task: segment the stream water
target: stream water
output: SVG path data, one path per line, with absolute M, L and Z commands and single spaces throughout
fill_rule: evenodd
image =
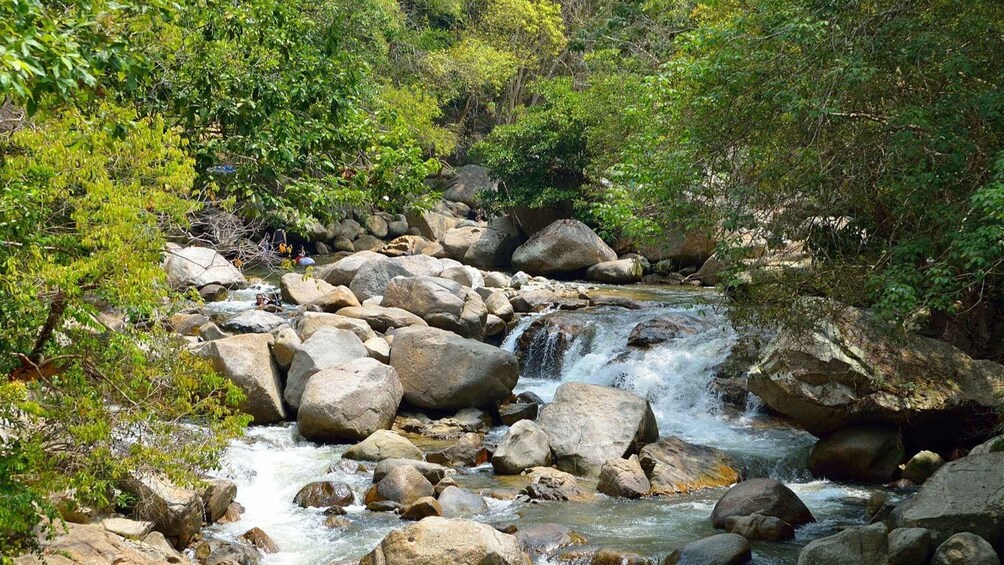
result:
M 547 401 L 562 382 L 583 381 L 625 389 L 650 399 L 662 435 L 675 435 L 687 441 L 723 449 L 740 462 L 748 476 L 768 476 L 789 484 L 811 510 L 819 522 L 800 528 L 795 540 L 779 543 L 754 543 L 754 563 L 763 564 L 795 563 L 800 546 L 846 525 L 860 524 L 869 489 L 812 479 L 804 468 L 813 437 L 763 417 L 753 406 L 744 413 L 728 410 L 708 388 L 715 368 L 725 360 L 736 340 L 736 334 L 713 304 L 714 294 L 689 290 L 633 289 L 633 298 L 647 301 L 641 311 L 608 306 L 561 314 L 585 328 L 560 357 L 546 335 L 533 340 L 523 355 L 528 359 L 516 391 L 533 391 Z M 254 427 L 226 453 L 220 475 L 238 482 L 237 500 L 247 509 L 239 522 L 212 527 L 215 534 L 232 538 L 252 527 L 263 528 L 283 550 L 265 558 L 265 565 L 354 563 L 378 544 L 387 532 L 404 524 L 393 514 L 367 512 L 361 505 L 348 508 L 349 528 L 341 530 L 326 528 L 322 509 L 301 509 L 291 501 L 303 484 L 327 478 L 351 484 L 360 500 L 370 485 L 370 474 L 346 472 L 333 466 L 347 446 L 313 444 L 300 437 L 294 423 L 281 426 Z M 476 519 L 493 524 L 563 523 L 587 538 L 591 547 L 614 547 L 660 558 L 679 546 L 714 533 L 708 518 L 722 488 L 681 496 L 629 501 L 599 496 L 595 502 L 530 504 L 488 497 L 489 511 Z M 662 316 L 683 322 L 692 332 L 642 351 L 627 348 L 627 338 L 636 323 Z M 507 486 L 485 465 L 455 476 L 459 485 L 485 492 Z M 512 351 L 534 317 L 524 318 L 502 345 Z M 220 309 L 240 308 L 224 303 Z M 491 432 L 501 437 L 504 427 Z M 552 563 L 541 557 L 539 565 Z

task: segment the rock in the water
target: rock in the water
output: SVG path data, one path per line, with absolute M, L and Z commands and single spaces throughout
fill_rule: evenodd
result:
M 794 538 L 795 534 L 794 527 L 790 524 L 778 518 L 755 513 L 747 516 L 731 516 L 725 520 L 725 530 L 730 533 L 738 534 L 751 541 L 780 541 Z
M 368 357 L 367 351 L 358 336 L 351 331 L 328 327 L 319 330 L 303 343 L 294 356 L 287 374 L 287 381 L 283 396 L 287 403 L 294 408 L 299 409 L 301 397 L 309 379 L 320 371 L 338 366 L 349 361 Z
M 603 262 L 596 264 L 588 268 L 586 275 L 588 280 L 602 283 L 617 284 L 625 284 L 638 282 L 642 279 L 643 273 L 643 267 L 639 260 L 631 258 Z
M 157 475 L 134 473 L 120 483 L 122 489 L 135 497 L 136 502 L 133 512 L 136 519 L 154 521 L 154 529 L 163 534 L 173 542 L 176 548 L 184 549 L 201 527 L 203 515 L 203 502 L 196 491 L 175 486 Z
M 353 293 L 361 302 L 375 296 L 383 296 L 387 284 L 397 276 L 412 277 L 421 275 L 438 276 L 442 271 L 444 266 L 440 260 L 426 255 L 412 255 L 367 262 L 359 267 L 349 286 Z
M 165 267 L 169 283 L 172 287 L 180 289 L 189 288 L 200 288 L 209 285 L 218 285 L 229 288 L 246 285 L 246 279 L 238 269 L 221 255 L 213 249 L 201 247 L 188 247 L 179 249 L 169 250 Z
M 491 526 L 470 521 L 434 517 L 430 517 L 403 528 L 390 532 L 375 550 L 360 560 L 359 565 L 531 565 L 530 555 L 523 551 L 515 537 L 497 531 Z
M 206 481 L 206 487 L 201 496 L 204 504 L 204 521 L 208 524 L 214 524 L 225 516 L 237 493 L 237 485 L 232 481 L 224 479 L 210 479 Z
M 682 548 L 674 552 L 665 560 L 664 565 L 744 565 L 752 562 L 752 549 L 748 541 L 740 535 L 731 533 L 718 534 L 687 544 Z
M 370 262 L 388 261 L 388 257 L 371 251 L 362 251 L 343 258 L 327 266 L 318 269 L 317 276 L 332 285 L 337 286 L 348 286 L 352 281 L 361 267 Z
M 274 338 L 268 334 L 246 334 L 211 341 L 197 351 L 211 360 L 217 372 L 227 377 L 243 391 L 246 397 L 239 407 L 241 411 L 253 416 L 255 424 L 267 424 L 283 421 L 286 415 L 281 396 L 282 387 L 280 374 L 273 360 L 269 348 Z
M 885 483 L 894 479 L 898 472 L 898 468 L 904 457 L 904 449 L 897 427 L 868 425 L 845 428 L 826 436 L 814 445 L 809 457 L 808 466 L 814 476 L 835 480 L 877 483 Z
M 511 426 L 521 420 L 535 420 L 539 411 L 539 404 L 533 403 L 510 403 L 499 408 L 499 415 L 503 424 Z
M 456 282 L 438 277 L 419 276 L 410 278 L 396 278 L 388 283 L 382 305 L 386 307 L 397 307 L 408 311 L 420 317 L 431 326 L 451 331 L 465 337 L 480 340 L 484 338 L 488 311 L 482 299 L 478 294 Z
M 239 313 L 224 321 L 222 325 L 224 329 L 242 333 L 268 333 L 278 328 L 286 323 L 284 319 L 273 313 L 262 310 L 249 310 Z
M 980 455 L 971 455 L 945 464 L 927 480 L 916 495 L 897 506 L 890 517 L 890 521 L 896 528 L 916 527 L 930 529 L 935 537 L 935 543 L 940 543 L 953 534 L 964 532 L 976 534 L 989 542 L 999 551 L 1004 552 L 1004 461 L 1004 453 L 999 452 Z
M 433 497 L 429 496 L 418 499 L 404 507 L 401 513 L 401 519 L 418 521 L 430 516 L 443 516 L 443 510 L 438 501 Z
M 384 459 L 378 463 L 374 471 L 373 482 L 377 483 L 385 477 L 389 472 L 395 468 L 403 466 L 409 466 L 414 468 L 427 479 L 431 483 L 435 485 L 445 477 L 447 468 L 441 465 L 410 459 Z
M 536 275 L 566 275 L 582 271 L 596 264 L 617 259 L 616 253 L 586 225 L 576 220 L 567 219 L 557 221 L 531 236 L 528 241 L 516 249 L 512 258 L 514 268 Z
M 360 441 L 379 429 L 390 429 L 403 396 L 403 389 L 394 369 L 371 358 L 361 358 L 317 372 L 309 378 L 301 398 L 297 418 L 300 432 L 306 439 L 329 442 Z
M 521 526 L 515 534 L 521 545 L 533 553 L 543 555 L 553 552 L 557 549 L 575 544 L 585 543 L 585 538 L 564 525 L 553 523 L 544 523 Z
M 390 364 L 396 369 L 404 387 L 404 400 L 415 406 L 434 409 L 456 409 L 496 404 L 509 396 L 518 379 L 519 365 L 515 355 L 502 349 L 435 328 L 407 328 L 396 333 L 391 349 Z
M 315 507 L 321 507 L 325 508 L 334 506 L 343 507 L 353 504 L 355 500 L 353 492 L 347 484 L 333 481 L 317 481 L 304 486 L 294 497 L 294 502 L 302 508 Z
M 539 467 L 529 470 L 526 474 L 532 482 L 520 492 L 531 500 L 558 501 L 586 501 L 591 500 L 595 497 L 578 484 L 574 476 L 568 473 L 548 467 Z
M 261 560 L 261 555 L 257 549 L 249 544 L 245 543 L 220 540 L 211 540 L 199 544 L 195 550 L 195 558 L 203 565 L 258 565 Z
M 801 551 L 798 560 L 798 565 L 888 565 L 888 537 L 886 525 L 880 523 L 869 526 L 848 528 L 835 535 L 812 541 Z
M 628 338 L 628 346 L 646 348 L 668 341 L 697 333 L 699 327 L 694 323 L 687 323 L 691 321 L 683 318 L 660 317 L 640 322 L 634 326 Z
M 241 534 L 241 538 L 248 542 L 249 544 L 267 554 L 274 554 L 280 551 L 279 546 L 260 528 L 255 527 Z
M 655 561 L 638 553 L 618 549 L 606 548 L 602 548 L 590 557 L 589 565 L 655 565 Z
M 616 458 L 608 459 L 601 468 L 597 487 L 598 491 L 609 496 L 627 498 L 637 498 L 647 495 L 651 489 L 651 484 L 635 456 L 629 459 Z
M 468 517 L 483 514 L 489 510 L 486 502 L 482 496 L 460 488 L 455 486 L 447 486 L 439 495 L 438 500 L 442 508 L 443 516 L 450 518 Z
M 965 426 L 981 424 L 990 430 L 995 417 L 989 417 L 1004 407 L 1004 366 L 985 360 L 974 360 L 955 347 L 938 340 L 910 335 L 900 340 L 888 340 L 873 316 L 856 308 L 844 308 L 836 322 L 822 322 L 819 329 L 806 337 L 780 335 L 749 373 L 749 389 L 773 409 L 795 420 L 810 432 L 820 436 L 859 423 L 887 423 L 899 426 L 904 436 L 922 448 L 937 446 L 940 442 L 964 436 Z
M 406 506 L 424 497 L 434 497 L 434 486 L 413 466 L 399 466 L 390 470 L 375 486 L 378 500 L 389 500 Z
M 651 482 L 652 494 L 677 494 L 703 488 L 727 486 L 736 483 L 739 479 L 739 474 L 732 466 L 732 461 L 723 451 L 707 447 L 691 444 L 672 436 L 668 436 L 646 446 L 639 452 L 639 462 Z
M 430 462 L 453 467 L 473 467 L 488 461 L 488 455 L 483 446 L 483 436 L 476 433 L 465 433 L 451 446 L 439 451 L 431 452 L 426 455 L 426 460 Z
M 387 459 L 405 459 L 422 460 L 422 452 L 407 439 L 394 432 L 387 430 L 378 430 L 361 442 L 351 447 L 343 453 L 342 458 L 360 461 L 373 461 L 377 462 Z
M 548 437 L 537 424 L 530 420 L 521 420 L 512 425 L 497 448 L 491 460 L 492 466 L 497 474 L 506 475 L 513 475 L 522 473 L 525 469 L 541 466 L 549 466 L 551 462 L 551 454 Z
M 905 465 L 902 472 L 902 477 L 916 484 L 922 484 L 942 466 L 945 464 L 944 459 L 936 453 L 929 451 L 921 451 L 912 457 Z
M 711 517 L 713 525 L 718 528 L 724 528 L 726 519 L 733 516 L 746 516 L 757 513 L 778 518 L 796 527 L 816 520 L 801 500 L 788 487 L 771 479 L 756 478 L 741 482 L 729 489 L 715 505 Z
M 412 326 L 427 326 L 428 324 L 418 316 L 400 308 L 394 308 L 371 304 L 365 304 L 361 306 L 344 308 L 338 311 L 338 315 L 364 321 L 375 331 L 384 332 L 396 328 L 402 328 Z
M 285 273 L 280 280 L 280 288 L 283 301 L 294 304 L 303 305 L 311 303 L 335 289 L 335 288 L 324 280 L 312 278 L 299 273 Z
M 931 532 L 923 528 L 896 528 L 889 533 L 888 544 L 888 551 L 889 565 L 914 565 L 927 563 L 934 549 Z
M 1000 565 L 1001 562 L 993 547 L 984 539 L 977 535 L 970 533 L 959 533 L 952 536 L 939 546 L 935 553 L 930 565 Z
M 547 435 L 559 468 L 570 473 L 597 477 L 602 466 L 610 458 L 630 456 L 642 447 L 658 438 L 658 429 L 654 415 L 647 400 L 631 393 L 591 384 L 570 382 L 562 384 L 555 393 L 554 401 L 541 409 L 538 423 Z

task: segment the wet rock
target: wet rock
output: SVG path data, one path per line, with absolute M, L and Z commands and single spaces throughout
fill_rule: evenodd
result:
M 843 308 L 835 322 L 822 322 L 819 330 L 806 337 L 780 336 L 772 343 L 763 357 L 749 372 L 749 389 L 772 409 L 788 416 L 816 435 L 824 435 L 849 426 L 865 423 L 883 423 L 900 427 L 904 437 L 922 448 L 937 446 L 940 442 L 951 441 L 980 426 L 991 429 L 996 417 L 989 417 L 1004 407 L 1004 398 L 999 393 L 1004 382 L 1004 366 L 990 361 L 973 359 L 948 343 L 933 339 L 909 335 L 900 340 L 890 340 L 883 333 L 880 323 L 870 314 L 854 308 Z
M 394 432 L 387 430 L 378 430 L 361 442 L 351 447 L 343 453 L 342 457 L 346 459 L 377 462 L 387 459 L 405 459 L 422 460 L 422 452 L 407 439 Z
M 488 461 L 489 457 L 483 446 L 483 438 L 480 434 L 472 433 L 466 433 L 453 445 L 445 449 L 427 454 L 426 459 L 429 462 L 452 467 L 471 467 L 479 465 Z
M 755 513 L 747 516 L 732 516 L 725 519 L 724 528 L 727 532 L 737 534 L 751 541 L 780 541 L 795 538 L 795 532 L 793 526 L 778 518 Z
M 232 481 L 224 479 L 210 479 L 206 481 L 206 487 L 202 494 L 202 498 L 204 505 L 203 519 L 208 524 L 214 524 L 227 513 L 237 494 L 237 485 Z
M 547 435 L 559 469 L 569 472 L 589 476 L 598 476 L 601 466 L 611 458 L 628 456 L 658 438 L 658 428 L 648 400 L 624 391 L 583 383 L 564 383 L 557 390 L 553 402 L 543 407 L 538 420 L 540 426 Z
M 448 486 L 439 493 L 438 500 L 442 510 L 442 515 L 449 518 L 469 517 L 484 514 L 489 510 L 486 502 L 483 497 L 477 494 L 455 486 Z
M 332 287 L 332 289 L 324 294 L 311 300 L 307 305 L 319 308 L 322 312 L 335 313 L 342 308 L 360 306 L 360 302 L 358 300 L 348 287 L 343 286 Z
M 434 498 L 430 496 L 419 499 L 405 506 L 401 514 L 402 519 L 418 521 L 430 516 L 443 516 L 443 510 L 439 502 Z
M 921 451 L 912 457 L 903 468 L 902 473 L 902 477 L 916 484 L 922 484 L 942 466 L 946 463 L 939 454 L 929 451 Z
M 227 509 L 223 516 L 217 520 L 217 523 L 225 524 L 235 522 L 240 520 L 242 515 L 245 511 L 244 507 L 238 503 L 232 502 L 227 508 Z
M 537 424 L 530 420 L 522 420 L 512 425 L 497 448 L 491 460 L 492 465 L 496 474 L 505 475 L 516 475 L 529 468 L 551 466 L 551 454 L 548 437 Z
M 651 484 L 638 461 L 636 456 L 629 459 L 616 458 L 608 459 L 601 468 L 597 487 L 598 491 L 609 496 L 627 498 L 637 498 L 647 495 L 651 489 Z
M 660 317 L 638 323 L 633 328 L 628 339 L 628 346 L 646 348 L 662 343 L 697 333 L 697 328 L 694 324 L 684 320 L 665 317 Z
M 703 488 L 727 486 L 736 483 L 739 479 L 739 474 L 732 466 L 732 461 L 724 452 L 711 448 L 687 443 L 675 437 L 669 436 L 647 445 L 640 451 L 639 462 L 652 484 L 652 494 L 677 494 Z
M 263 310 L 248 310 L 237 314 L 229 318 L 222 323 L 222 328 L 240 333 L 250 333 L 261 334 L 268 333 L 285 324 L 285 320 L 277 315 Z
M 201 247 L 187 247 L 168 251 L 164 267 L 167 273 L 168 284 L 177 289 L 199 288 L 211 285 L 218 285 L 229 288 L 242 286 L 246 285 L 246 279 L 240 271 L 225 258 L 213 249 Z
M 198 354 L 209 359 L 217 372 L 228 378 L 244 392 L 246 398 L 239 407 L 241 411 L 252 416 L 255 424 L 267 424 L 282 421 L 286 416 L 281 397 L 282 386 L 280 373 L 272 358 L 269 347 L 273 342 L 273 337 L 268 334 L 247 334 L 220 339 L 209 342 L 197 350 Z
M 294 502 L 302 508 L 315 507 L 329 507 L 336 506 L 345 507 L 354 503 L 355 497 L 350 487 L 344 483 L 332 481 L 318 481 L 306 485 L 294 496 Z
M 596 264 L 617 259 L 616 253 L 611 249 L 586 225 L 576 220 L 557 220 L 531 237 L 513 252 L 512 261 L 514 268 L 536 275 L 566 275 L 582 271 Z
M 939 546 L 935 553 L 930 565 L 1000 565 L 1001 562 L 991 544 L 979 536 L 971 533 L 959 533 L 952 536 Z
M 643 268 L 641 262 L 636 259 L 630 258 L 599 263 L 589 267 L 586 273 L 586 278 L 591 281 L 612 284 L 626 284 L 638 282 L 642 279 L 643 273 Z
M 325 527 L 333 529 L 346 529 L 353 525 L 351 521 L 343 516 L 337 515 L 327 516 L 324 523 Z
M 687 544 L 682 548 L 671 553 L 664 562 L 664 565 L 744 565 L 752 562 L 752 550 L 748 541 L 742 536 L 731 533 L 718 534 Z
M 316 373 L 310 377 L 303 392 L 297 417 L 300 432 L 305 438 L 315 441 L 338 442 L 363 440 L 375 431 L 391 428 L 403 395 L 403 389 L 394 369 L 371 358 L 360 358 Z
M 446 476 L 447 468 L 441 465 L 427 462 L 408 459 L 384 459 L 378 463 L 374 471 L 373 482 L 377 483 L 381 480 L 392 470 L 398 467 L 407 466 L 414 468 L 431 483 L 435 485 L 441 481 Z
M 465 337 L 480 340 L 484 338 L 488 311 L 483 301 L 475 292 L 453 281 L 437 277 L 417 276 L 412 278 L 396 278 L 388 283 L 382 304 L 387 307 L 399 307 L 421 317 L 428 325 L 450 331 Z
M 304 305 L 312 303 L 335 289 L 335 288 L 324 280 L 312 278 L 299 273 L 285 273 L 280 280 L 280 290 L 283 301 L 289 303 L 300 305 Z
M 426 255 L 409 255 L 364 263 L 358 270 L 349 287 L 360 302 L 375 296 L 383 296 L 388 283 L 397 276 L 412 277 L 421 275 L 438 276 L 445 267 L 440 260 Z
M 120 483 L 122 490 L 132 495 L 136 501 L 133 511 L 134 517 L 140 520 L 148 520 L 154 522 L 154 529 L 162 533 L 173 542 L 176 548 L 181 549 L 186 547 L 196 533 L 200 530 L 203 514 L 203 503 L 198 493 L 193 490 L 179 487 L 156 475 L 145 473 L 134 473 Z
M 450 332 L 434 328 L 409 328 L 396 332 L 391 349 L 390 364 L 396 369 L 404 387 L 406 401 L 414 406 L 433 409 L 455 409 L 493 405 L 509 397 L 518 379 L 520 366 L 514 354 L 496 347 L 458 336 Z
M 547 467 L 538 467 L 530 470 L 527 475 L 530 479 L 531 483 L 519 492 L 530 500 L 553 501 L 588 501 L 594 499 L 593 495 L 580 486 L 572 474 Z
M 415 467 L 405 466 L 399 466 L 389 471 L 376 485 L 376 493 L 379 500 L 390 500 L 406 506 L 423 497 L 431 497 L 435 494 L 433 486 Z
M 195 558 L 203 565 L 258 565 L 261 560 L 261 555 L 257 549 L 246 543 L 217 540 L 211 540 L 199 544 L 195 551 Z
M 350 284 L 361 267 L 369 262 L 384 261 L 389 260 L 386 256 L 370 251 L 360 251 L 317 270 L 317 276 L 332 285 L 337 286 Z M 346 241 L 351 247 L 351 240 Z
M 499 415 L 503 424 L 510 426 L 522 420 L 536 420 L 539 410 L 539 405 L 535 403 L 510 403 L 499 408 Z
M 935 543 L 940 543 L 953 534 L 964 532 L 976 534 L 989 542 L 999 551 L 1004 551 L 1004 471 L 1004 453 L 991 453 L 980 455 L 972 455 L 945 464 L 927 480 L 916 495 L 896 507 L 889 520 L 894 527 L 917 527 L 929 529 L 935 536 Z
M 299 408 L 302 395 L 308 382 L 317 372 L 337 367 L 348 362 L 368 357 L 367 352 L 360 339 L 351 331 L 333 328 L 322 328 L 305 340 L 294 356 L 287 374 L 287 380 L 283 395 L 287 403 L 294 408 Z
M 358 565 L 440 565 L 448 563 L 463 565 L 489 564 L 494 565 L 531 565 L 530 555 L 523 551 L 515 537 L 499 532 L 490 526 L 470 521 L 430 517 L 403 528 L 390 532 L 373 552 L 362 558 Z
M 814 476 L 835 480 L 877 483 L 885 483 L 895 478 L 898 473 L 898 468 L 904 457 L 904 448 L 898 431 L 895 427 L 883 426 L 855 426 L 839 430 L 819 440 L 813 447 L 809 458 L 808 467 Z
M 379 501 L 368 502 L 366 505 L 366 509 L 372 512 L 393 512 L 398 513 L 403 509 L 403 505 L 395 501 L 383 500 L 377 500 Z
M 254 547 L 266 554 L 273 554 L 277 553 L 281 550 L 276 543 L 264 531 L 259 528 L 255 527 L 243 533 L 240 537 Z
M 564 525 L 551 523 L 526 525 L 514 532 L 517 539 L 526 550 L 534 554 L 549 554 L 558 549 L 572 545 L 586 543 L 585 538 Z
M 711 518 L 713 525 L 717 528 L 724 528 L 726 519 L 733 516 L 747 516 L 756 513 L 766 516 L 774 516 L 796 527 L 808 523 L 814 522 L 815 518 L 801 500 L 786 486 L 771 479 L 757 478 L 741 482 L 729 489 L 715 505 Z
M 801 550 L 798 560 L 798 565 L 842 565 L 850 563 L 857 565 L 888 565 L 888 536 L 886 526 L 880 523 L 874 525 L 848 528 L 835 535 L 814 540 Z
M 889 565 L 914 565 L 927 563 L 934 549 L 931 532 L 923 528 L 896 528 L 889 533 L 888 546 Z
M 603 548 L 593 554 L 589 562 L 590 565 L 654 565 L 657 563 L 652 559 L 636 553 L 617 549 L 607 548 Z

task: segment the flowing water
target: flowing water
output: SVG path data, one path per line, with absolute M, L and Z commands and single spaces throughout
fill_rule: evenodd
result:
M 618 387 L 649 398 L 662 435 L 675 435 L 687 441 L 723 449 L 740 462 L 748 476 L 769 476 L 790 485 L 816 516 L 819 522 L 799 529 L 795 541 L 753 544 L 756 564 L 795 563 L 799 547 L 842 526 L 860 523 L 869 489 L 811 479 L 804 468 L 812 436 L 764 418 L 753 406 L 744 413 L 728 410 L 708 388 L 716 367 L 726 359 L 738 336 L 714 306 L 714 294 L 689 290 L 646 289 L 641 297 L 647 306 L 639 310 L 609 307 L 542 315 L 560 316 L 577 328 L 574 338 L 559 344 L 553 332 L 538 334 L 523 352 L 525 369 L 515 392 L 532 391 L 548 401 L 562 382 L 578 381 Z M 327 478 L 350 483 L 360 501 L 370 485 L 370 474 L 334 468 L 346 446 L 319 445 L 303 440 L 292 423 L 282 426 L 252 428 L 245 439 L 235 443 L 226 454 L 221 474 L 238 482 L 238 500 L 247 510 L 239 522 L 213 527 L 216 534 L 232 538 L 254 526 L 264 529 L 283 551 L 265 558 L 266 565 L 353 563 L 372 549 L 389 530 L 403 525 L 393 514 L 372 513 L 357 505 L 347 510 L 353 525 L 344 531 L 326 528 L 322 509 L 300 509 L 291 500 L 303 484 Z M 595 502 L 531 504 L 488 498 L 489 512 L 477 519 L 494 524 L 562 523 L 588 538 L 591 547 L 612 547 L 660 557 L 684 544 L 714 533 L 708 516 L 723 490 L 717 489 L 681 496 L 629 501 L 599 496 Z M 688 329 L 676 338 L 643 350 L 627 348 L 628 335 L 637 323 L 657 318 L 670 318 Z M 458 484 L 485 492 L 507 485 L 492 474 L 490 464 L 457 475 Z M 540 314 L 524 318 L 505 340 L 502 347 L 515 351 L 521 335 Z M 495 429 L 491 436 L 500 437 L 505 429 Z M 542 557 L 537 564 L 551 563 Z

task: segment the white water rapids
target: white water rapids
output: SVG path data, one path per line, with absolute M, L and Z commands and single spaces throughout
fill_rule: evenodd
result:
M 580 381 L 622 388 L 650 399 L 662 435 L 675 435 L 687 441 L 726 450 L 744 465 L 750 476 L 771 476 L 788 484 L 804 501 L 820 522 L 799 529 L 796 541 L 754 545 L 756 564 L 794 563 L 800 546 L 843 525 L 859 523 L 869 490 L 811 479 L 805 471 L 805 457 L 813 440 L 808 434 L 782 426 L 764 424 L 753 409 L 744 414 L 730 414 L 707 388 L 716 367 L 726 359 L 737 338 L 724 317 L 705 301 L 714 295 L 689 291 L 658 290 L 650 306 L 638 311 L 607 306 L 563 315 L 576 316 L 590 331 L 572 341 L 562 362 L 537 363 L 535 372 L 523 375 L 515 391 L 533 391 L 547 401 L 562 382 Z M 389 530 L 405 525 L 393 514 L 367 512 L 361 505 L 347 509 L 352 526 L 344 530 L 326 528 L 322 509 L 301 509 L 291 501 L 298 490 L 309 482 L 333 478 L 350 484 L 360 502 L 370 483 L 370 473 L 353 473 L 332 467 L 347 446 L 318 445 L 301 439 L 294 423 L 282 426 L 252 428 L 245 439 L 237 442 L 226 453 L 220 475 L 238 482 L 237 500 L 247 509 L 240 522 L 212 527 L 212 533 L 232 538 L 253 527 L 261 527 L 279 546 L 282 552 L 265 557 L 266 565 L 354 563 L 373 548 Z M 689 495 L 634 501 L 616 500 L 601 496 L 596 502 L 529 504 L 488 498 L 490 512 L 478 519 L 494 524 L 562 523 L 585 536 L 594 547 L 614 547 L 659 557 L 686 543 L 714 533 L 708 517 L 721 489 Z M 699 331 L 643 350 L 629 351 L 625 344 L 636 323 L 658 317 L 684 319 Z M 471 474 L 457 477 L 460 484 L 490 490 L 494 484 L 490 466 L 483 466 Z M 513 331 L 502 346 L 514 351 L 520 335 L 534 318 L 528 316 Z M 548 343 L 535 342 L 533 347 L 547 349 Z M 527 358 L 542 351 L 527 351 Z

